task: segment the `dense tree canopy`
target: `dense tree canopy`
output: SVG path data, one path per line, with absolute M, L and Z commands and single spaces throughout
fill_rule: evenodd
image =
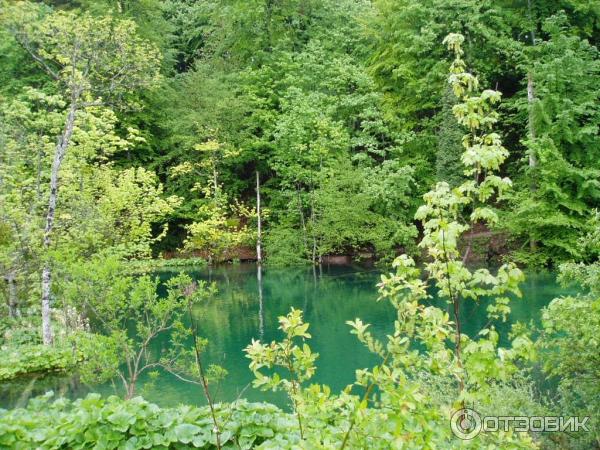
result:
M 103 66 L 104 74 L 94 69 L 83 87 L 104 100 L 125 95 L 135 109 L 111 108 L 113 130 L 120 140 L 135 139 L 114 152 L 105 152 L 105 162 L 120 168 L 142 166 L 157 173 L 167 193 L 184 199 L 167 219 L 171 224 L 163 241 L 153 246 L 155 252 L 182 250 L 192 224 L 212 219 L 208 209 L 217 190 L 222 194 L 220 209 L 221 223 L 255 226 L 254 218 L 239 216 L 240 204 L 251 210 L 255 195 L 255 171 L 259 171 L 267 220 L 265 224 L 266 250 L 273 262 L 316 261 L 325 254 L 370 252 L 385 260 L 401 248 L 410 247 L 416 232 L 411 218 L 427 185 L 435 180 L 459 183 L 463 176 L 459 161 L 462 130 L 450 120 L 454 99 L 445 86 L 448 59 L 440 42 L 450 31 L 463 33 L 469 64 L 483 82 L 498 89 L 506 99 L 500 127 L 512 152 L 503 172 L 513 178 L 517 189 L 512 199 L 497 205 L 506 216 L 498 230 L 526 262 L 547 264 L 577 255 L 576 242 L 587 230 L 589 212 L 598 206 L 597 128 L 598 24 L 600 12 L 593 2 L 545 2 L 540 0 L 488 2 L 466 0 L 446 1 L 273 1 L 240 2 L 171 0 L 167 2 L 116 1 L 56 3 L 53 8 L 22 5 L 5 11 L 3 91 L 10 101 L 23 96 L 23 89 L 43 88 L 48 96 L 59 94 L 66 72 L 57 56 L 72 36 L 85 36 L 86 21 L 93 21 L 98 37 L 114 20 L 135 21 L 136 32 L 149 48 L 140 53 L 147 62 L 156 58 L 149 46 L 157 46 L 164 59 L 153 63 L 164 74 L 159 90 L 136 89 L 134 53 L 123 47 Z M 35 34 L 72 14 L 80 16 L 67 35 L 43 42 Z M 120 57 L 129 59 L 127 83 L 118 88 L 118 71 Z M 198 150 L 211 140 L 219 142 L 221 154 Z M 83 55 L 96 44 L 86 40 L 78 51 Z M 251 244 L 253 233 L 246 233 L 245 244 Z
M 206 344 L 183 316 L 213 289 L 181 276 L 170 282 L 129 273 L 172 257 L 197 257 L 212 265 L 223 261 L 258 259 L 259 284 L 263 262 L 273 265 L 311 265 L 315 273 L 328 257 L 369 258 L 383 267 L 394 261 L 395 274 L 382 280 L 380 295 L 391 301 L 399 317 L 385 349 L 358 319 L 350 324 L 361 341 L 384 360 L 376 369 L 359 374 L 356 385 L 383 392 L 377 408 L 360 416 L 371 400 L 301 389 L 314 371 L 315 354 L 295 341 L 310 337 L 299 310 L 280 319 L 285 341 L 268 344 L 252 343 L 247 350 L 259 385 L 288 392 L 300 430 L 289 442 L 331 442 L 369 447 L 374 429 L 365 416 L 387 424 L 386 432 L 400 440 L 420 428 L 422 446 L 451 445 L 452 435 L 438 432 L 446 408 L 478 400 L 492 408 L 501 396 L 496 389 L 541 354 L 546 375 L 559 377 L 557 402 L 573 414 L 598 414 L 598 402 L 581 401 L 598 395 L 597 353 L 600 178 L 600 4 L 597 0 L 65 0 L 28 1 L 0 0 L 0 283 L 2 345 L 44 347 L 27 365 L 43 364 L 49 345 L 56 345 L 57 368 L 80 363 L 70 346 L 93 355 L 95 363 L 80 370 L 91 379 L 120 376 L 131 398 L 139 374 L 158 365 L 205 389 L 217 447 L 227 426 L 218 423 L 199 353 Z M 545 310 L 539 331 L 516 326 L 507 347 L 500 346 L 496 328 L 486 325 L 477 337 L 460 334 L 460 307 L 467 301 L 494 298 L 487 312 L 491 323 L 506 319 L 510 295 L 518 296 L 522 274 L 518 266 L 560 268 L 563 279 L 583 286 L 585 295 L 556 299 Z M 491 447 L 532 448 L 538 444 L 531 436 L 516 434 L 486 440 Z M 170 360 L 147 353 L 148 344 L 164 332 L 175 332 Z M 437 388 L 447 382 L 456 395 L 433 399 L 422 374 Z M 430 288 L 448 302 L 448 312 L 425 303 Z M 264 367 L 297 370 L 290 380 L 263 374 Z M 599 443 L 597 433 L 574 441 L 582 448 Z M 496 270 L 472 269 L 472 263 L 495 263 Z M 400 403 L 419 404 L 410 419 Z M 94 353 L 95 339 L 105 344 L 105 352 Z M 323 435 L 319 420 L 334 424 Z M 398 423 L 382 418 L 387 407 Z M 193 339 L 194 351 L 185 348 L 185 338 Z M 425 348 L 422 355 L 412 351 L 412 344 Z

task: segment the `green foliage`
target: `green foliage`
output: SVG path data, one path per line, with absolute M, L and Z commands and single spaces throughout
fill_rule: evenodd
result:
M 209 235 L 214 226 L 206 228 L 202 223 L 209 214 L 198 205 L 210 204 L 212 195 L 196 196 L 208 186 L 227 195 L 228 203 L 235 205 L 235 199 L 254 195 L 254 170 L 258 169 L 263 180 L 263 199 L 270 214 L 265 223 L 266 257 L 273 263 L 316 262 L 324 254 L 376 248 L 382 257 L 389 257 L 398 245 L 406 245 L 414 231 L 409 222 L 414 203 L 407 194 L 413 186 L 410 169 L 401 158 L 403 137 L 384 115 L 382 97 L 361 63 L 362 42 L 358 17 L 369 8 L 364 2 L 345 2 L 343 8 L 337 2 L 309 3 L 295 2 L 269 3 L 264 7 L 238 1 L 203 9 L 210 31 L 205 34 L 206 56 L 197 63 L 195 68 L 177 80 L 173 116 L 177 118 L 168 131 L 169 142 L 177 145 L 170 153 L 172 187 L 187 200 L 179 212 L 182 219 L 195 221 L 196 225 L 181 224 L 188 231 L 200 227 L 193 235 Z M 228 155 L 218 161 L 219 168 L 215 172 L 209 152 L 195 152 L 198 143 L 217 139 Z M 244 216 L 222 204 L 223 218 L 244 221 Z M 358 206 L 351 201 L 357 192 L 365 198 Z M 383 208 L 382 202 L 393 203 L 393 207 Z M 386 187 L 384 175 L 393 178 Z M 350 217 L 357 218 L 351 224 L 343 221 Z M 348 185 L 354 177 L 363 181 Z M 213 182 L 217 172 L 219 183 Z
M 165 259 L 161 258 L 147 259 L 136 259 L 127 261 L 125 264 L 126 269 L 129 274 L 140 274 L 163 271 L 176 271 L 180 269 L 195 268 L 195 269 L 205 267 L 207 263 L 205 259 L 197 257 L 190 258 L 177 258 Z
M 590 433 L 578 433 L 569 437 L 569 448 L 589 448 L 599 442 L 600 436 L 598 430 L 600 372 L 599 367 L 600 344 L 597 339 L 600 332 L 600 263 L 578 264 L 571 262 L 561 266 L 559 281 L 565 284 L 576 284 L 583 289 L 583 294 L 556 298 L 542 312 L 542 328 L 537 343 L 543 358 L 543 369 L 546 375 L 558 384 L 557 395 L 557 407 L 565 414 L 582 417 L 590 417 Z M 596 227 L 580 244 L 581 251 L 589 248 L 598 250 L 598 217 L 590 224 Z
M 551 262 L 577 257 L 576 241 L 585 233 L 590 208 L 598 207 L 596 148 L 597 134 L 598 9 L 584 2 L 439 0 L 365 1 L 223 1 L 84 1 L 53 8 L 27 2 L 8 3 L 2 14 L 4 91 L 7 102 L 7 149 L 8 173 L 24 167 L 14 186 L 27 186 L 27 201 L 31 201 L 32 180 L 44 181 L 34 203 L 44 199 L 50 149 L 61 129 L 70 93 L 76 85 L 81 106 L 76 142 L 88 164 L 68 162 L 75 178 L 66 178 L 60 187 L 77 186 L 82 171 L 94 182 L 97 168 L 108 162 L 117 180 L 124 169 L 155 171 L 166 193 L 185 200 L 161 208 L 161 214 L 142 224 L 125 223 L 126 233 L 144 228 L 145 242 L 155 250 L 174 251 L 187 243 L 212 259 L 239 244 L 238 230 L 247 244 L 253 240 L 253 221 L 238 208 L 251 212 L 257 169 L 263 181 L 263 206 L 271 212 L 265 223 L 266 257 L 277 263 L 318 262 L 323 255 L 368 252 L 387 262 L 402 249 L 410 248 L 415 234 L 412 218 L 426 187 L 436 179 L 457 187 L 464 179 L 459 161 L 461 132 L 450 116 L 454 102 L 444 83 L 448 63 L 439 42 L 451 31 L 464 33 L 469 65 L 483 82 L 497 87 L 508 100 L 498 127 L 514 151 L 502 172 L 515 181 L 516 191 L 501 206 L 503 230 L 508 230 L 522 261 Z M 27 88 L 36 88 L 37 101 L 21 99 Z M 537 156 L 537 166 L 528 171 L 525 160 L 530 153 Z M 533 101 L 526 100 L 528 75 L 533 81 Z M 80 207 L 97 200 L 88 192 L 90 198 L 80 199 Z M 38 178 L 35 155 L 44 163 Z M 218 208 L 211 207 L 215 196 L 222 197 Z M 529 137 L 529 122 L 534 125 L 535 137 Z M 30 213 L 26 221 L 39 227 Z M 126 249 L 137 257 L 142 249 Z M 84 190 L 92 189 L 84 175 Z M 17 233 L 31 235 L 23 226 Z M 35 145 L 42 138 L 44 150 Z
M 400 164 L 396 161 L 388 161 L 377 167 L 361 169 L 353 169 L 342 166 L 326 172 L 326 179 L 323 184 L 314 194 L 314 201 L 316 213 L 315 222 L 312 226 L 318 238 L 319 254 L 328 254 L 345 253 L 356 254 L 362 249 L 373 249 L 376 257 L 381 260 L 392 259 L 398 248 L 411 249 L 416 232 L 414 226 L 406 222 L 404 211 L 411 208 L 409 194 L 414 180 L 411 168 Z
M 51 347 L 39 344 L 35 345 L 3 346 L 0 352 L 0 381 L 4 382 L 22 376 L 32 374 L 45 374 L 53 372 L 62 372 L 62 373 L 74 371 L 83 360 L 82 354 L 71 346 Z
M 170 70 L 170 65 L 173 57 L 171 48 L 174 38 L 173 34 L 174 28 L 170 22 L 165 16 L 170 9 L 176 7 L 179 2 L 175 1 L 165 2 L 153 0 L 116 1 L 112 0 L 79 0 L 77 6 L 82 9 L 100 17 L 110 15 L 123 19 L 127 19 L 136 23 L 136 32 L 146 41 L 151 42 L 159 48 L 165 60 L 165 69 Z
M 456 103 L 456 99 L 450 88 L 448 88 L 443 99 L 442 109 L 439 115 L 440 119 L 438 138 L 438 148 L 436 156 L 436 177 L 439 182 L 447 182 L 451 187 L 455 187 L 461 184 L 464 179 L 462 164 L 461 160 L 463 131 L 454 118 L 452 108 Z
M 219 205 L 209 205 L 200 208 L 199 214 L 203 220 L 195 222 L 186 227 L 190 235 L 185 242 L 184 250 L 199 251 L 205 255 L 209 262 L 218 261 L 222 259 L 227 252 L 251 241 L 251 234 L 245 225 L 239 224 L 239 219 L 234 216 L 231 219 L 227 214 L 227 210 Z M 242 206 L 237 208 L 237 217 L 242 218 L 247 218 L 252 217 L 253 213 Z
M 544 368 L 548 374 L 559 378 L 560 390 L 564 404 L 569 407 L 569 412 L 574 412 L 581 416 L 597 417 L 600 404 L 592 399 L 598 398 L 598 388 L 600 375 L 598 371 L 598 346 L 595 339 L 600 329 L 599 311 L 600 303 L 598 298 L 589 296 L 580 298 L 568 297 L 554 299 L 544 312 L 543 319 L 543 325 L 544 335 L 540 342 L 544 351 L 546 351 Z
M 212 432 L 212 423 L 208 407 L 196 408 L 186 406 L 162 409 L 137 397 L 126 402 L 114 396 L 104 399 L 95 393 L 74 402 L 64 399 L 51 400 L 52 393 L 43 397 L 32 400 L 26 408 L 0 412 L 0 444 L 3 448 L 24 449 L 36 448 L 47 449 L 96 447 L 117 449 L 172 448 L 194 448 L 217 449 Z M 217 414 L 226 425 L 221 438 L 225 448 L 260 448 L 267 449 L 282 448 L 295 441 L 295 433 L 292 427 L 292 418 L 272 405 L 241 401 L 231 404 L 217 404 Z
M 367 31 L 372 37 L 371 69 L 391 108 L 415 135 L 406 147 L 429 161 L 429 167 L 435 167 L 440 181 L 446 181 L 455 187 L 462 174 L 456 163 L 455 131 L 448 117 L 447 99 L 442 95 L 446 63 L 437 44 L 448 32 L 460 32 L 465 36 L 468 64 L 482 81 L 495 86 L 508 99 L 498 129 L 504 131 L 513 151 L 508 165 L 503 169 L 515 182 L 515 190 L 503 205 L 502 229 L 510 235 L 521 261 L 534 264 L 547 264 L 578 256 L 576 241 L 588 231 L 585 226 L 590 209 L 598 206 L 596 187 L 598 158 L 593 157 L 597 135 L 597 96 L 598 34 L 597 9 L 577 2 L 566 1 L 550 2 L 542 0 L 522 1 L 382 1 L 374 2 L 374 14 L 368 22 Z M 418 180 L 431 178 L 431 169 L 425 168 Z M 527 169 L 529 155 L 535 155 L 535 167 Z M 429 150 L 432 144 L 439 148 L 434 160 Z
M 310 348 L 305 344 L 300 346 L 294 341 L 308 339 L 312 336 L 307 332 L 309 324 L 303 322 L 301 311 L 293 309 L 287 316 L 279 316 L 280 328 L 286 336 L 284 340 L 266 345 L 254 340 L 246 349 L 247 357 L 251 359 L 250 367 L 255 376 L 254 386 L 266 390 L 276 390 L 281 388 L 285 390 L 295 403 L 300 384 L 309 380 L 315 372 L 315 364 L 318 354 L 311 353 Z M 271 375 L 266 375 L 261 372 L 261 368 L 272 369 L 276 367 L 285 368 L 289 373 L 291 380 L 284 378 L 277 374 Z
M 125 139 L 118 134 L 115 114 L 109 109 L 96 107 L 81 113 L 75 123 L 71 152 L 66 156 L 61 173 L 63 197 L 57 208 L 57 226 L 59 232 L 55 242 L 61 253 L 88 255 L 110 248 L 124 257 L 147 256 L 150 252 L 150 247 L 161 235 L 155 236 L 152 226 L 161 222 L 180 203 L 177 197 L 163 198 L 163 188 L 153 173 L 143 168 L 119 170 L 105 160 L 138 144 L 140 139 L 135 129 L 128 130 Z M 5 220 L 10 221 L 17 234 L 23 237 L 23 246 L 5 249 L 16 264 L 23 264 L 25 258 L 39 256 L 37 247 L 42 229 L 42 207 L 47 194 L 46 181 L 50 169 L 55 129 L 61 126 L 65 103 L 59 97 L 28 88 L 20 98 L 5 106 L 2 111 L 3 118 L 12 128 L 5 134 L 3 154 L 8 164 L 3 169 L 2 197 L 4 201 L 2 211 Z
M 123 275 L 126 271 L 117 257 L 106 258 L 98 257 L 87 263 L 71 269 L 69 281 L 61 283 L 61 293 L 65 302 L 80 311 L 84 311 L 92 317 L 92 333 L 79 334 L 75 342 L 87 357 L 85 363 L 81 365 L 80 372 L 85 382 L 100 383 L 118 376 L 122 383 L 126 397 L 131 398 L 134 394 L 141 374 L 159 368 L 174 372 L 192 373 L 192 379 L 198 378 L 197 369 L 192 369 L 194 357 L 189 342 L 192 337 L 192 331 L 184 322 L 184 317 L 194 307 L 212 295 L 215 287 L 204 282 L 196 283 L 188 275 L 180 274 L 161 284 L 158 277 Z M 152 351 L 152 344 L 161 335 L 169 335 L 170 347 L 158 353 Z M 158 290 L 159 286 L 166 288 L 166 296 L 160 296 Z
M 500 336 L 494 324 L 505 321 L 510 312 L 509 295 L 520 296 L 519 284 L 525 277 L 514 264 L 504 264 L 494 276 L 488 269 L 471 270 L 465 266 L 458 248 L 458 238 L 476 221 L 493 222 L 498 216 L 487 204 L 493 196 L 501 196 L 511 185 L 511 180 L 494 175 L 508 154 L 494 128 L 499 116 L 492 106 L 500 100 L 499 92 L 487 90 L 477 95 L 478 79 L 466 70 L 462 47 L 464 36 L 451 33 L 444 41 L 455 54 L 448 81 L 459 101 L 453 109 L 457 121 L 468 130 L 462 141 L 464 148 L 462 159 L 466 175 L 474 178 L 453 189 L 443 181 L 424 196 L 425 204 L 417 210 L 416 218 L 422 221 L 423 237 L 419 245 L 427 252 L 426 278 L 410 256 L 402 255 L 394 261 L 395 273 L 381 277 L 380 298 L 390 301 L 396 312 L 393 332 L 387 335 L 386 343 L 377 339 L 360 319 L 348 322 L 354 335 L 381 360 L 374 368 L 357 370 L 355 387 L 363 391 L 362 398 L 350 394 L 351 386 L 338 396 L 332 395 L 327 387 L 302 385 L 313 376 L 315 356 L 306 343 L 301 345 L 295 341 L 311 338 L 300 311 L 292 309 L 288 316 L 279 318 L 285 339 L 267 345 L 254 340 L 246 349 L 255 377 L 254 385 L 269 389 L 284 388 L 292 402 L 301 437 L 308 447 L 324 442 L 332 442 L 338 448 L 405 448 L 452 447 L 452 434 L 441 423 L 453 410 L 469 405 L 488 405 L 497 398 L 491 386 L 508 382 L 518 371 L 518 364 L 535 356 L 533 344 L 523 329 L 514 328 L 510 347 L 499 347 Z M 461 310 L 465 302 L 477 302 L 484 297 L 493 298 L 488 310 L 489 323 L 474 336 L 468 336 L 461 332 Z M 529 435 L 509 431 L 480 435 L 463 445 L 475 447 L 536 448 Z M 454 322 L 446 310 L 429 304 L 429 288 L 432 284 L 453 310 Z M 440 380 L 456 394 L 433 397 L 427 382 L 431 377 Z M 287 368 L 286 378 L 277 370 L 267 374 L 263 369 Z M 326 428 L 318 423 L 326 417 L 331 421 Z M 376 437 L 384 437 L 385 445 L 378 441 Z
M 395 113 L 412 122 L 436 110 L 442 102 L 440 95 L 444 90 L 444 83 L 448 66 L 439 43 L 451 32 L 461 33 L 467 37 L 465 47 L 470 58 L 469 65 L 479 72 L 488 74 L 492 68 L 497 70 L 502 65 L 502 56 L 506 57 L 506 34 L 508 30 L 505 19 L 493 1 L 450 0 L 405 0 L 399 1 L 381 0 L 375 2 L 374 15 L 367 31 L 373 35 L 372 70 L 388 95 L 387 99 L 392 102 Z
M 307 264 L 307 260 L 305 256 L 306 246 L 303 241 L 302 231 L 295 228 L 295 220 L 292 224 L 285 223 L 281 223 L 270 228 L 264 239 L 264 244 L 268 257 L 268 264 L 275 266 L 281 266 L 302 265 Z
M 534 78 L 537 99 L 532 107 L 533 123 L 535 138 L 530 138 L 525 142 L 529 152 L 536 156 L 537 166 L 529 170 L 528 185 L 521 185 L 512 202 L 514 206 L 510 214 L 506 214 L 511 232 L 525 241 L 532 240 L 541 246 L 540 255 L 534 255 L 542 264 L 552 259 L 562 261 L 583 256 L 579 251 L 578 240 L 590 231 L 588 224 L 591 209 L 598 207 L 600 199 L 598 159 L 589 150 L 598 146 L 598 128 L 600 124 L 600 111 L 597 100 L 600 96 L 596 81 L 600 72 L 600 60 L 598 50 L 587 41 L 571 34 L 567 26 L 567 17 L 563 14 L 546 20 L 543 30 L 549 34 L 548 40 L 540 43 L 532 52 L 533 65 L 532 72 Z M 517 103 L 522 118 L 528 107 L 522 100 Z M 531 258 L 524 251 L 523 259 Z
M 156 69 L 160 60 L 160 55 L 155 47 L 137 37 L 135 33 L 136 24 L 127 20 L 115 20 L 112 16 L 94 17 L 88 14 L 78 14 L 62 11 L 48 11 L 28 2 L 19 2 L 6 9 L 3 16 L 6 26 L 22 46 L 65 90 L 68 97 L 72 95 L 78 100 L 80 96 L 92 96 L 89 101 L 93 102 L 100 98 L 104 101 L 110 101 L 125 95 L 131 90 L 147 87 L 155 83 L 158 75 Z
M 105 244 L 90 229 L 100 233 L 120 256 L 139 256 L 148 252 L 152 232 L 150 222 L 169 212 L 174 199 L 162 200 L 153 175 L 143 169 L 125 171 L 115 174 L 106 160 L 118 151 L 126 149 L 142 139 L 135 128 L 128 127 L 125 139 L 115 131 L 116 116 L 109 106 L 115 109 L 135 103 L 129 95 L 129 91 L 142 90 L 155 86 L 159 79 L 157 67 L 161 59 L 156 47 L 135 35 L 135 23 L 125 20 L 117 20 L 110 16 L 94 17 L 87 13 L 54 10 L 27 1 L 7 4 L 0 18 L 2 26 L 48 77 L 50 93 L 29 87 L 23 90 L 29 95 L 15 101 L 17 115 L 11 107 L 1 112 L 13 125 L 3 132 L 2 159 L 14 157 L 9 168 L 12 172 L 8 183 L 1 182 L 1 196 L 9 200 L 1 210 L 2 222 L 11 221 L 17 234 L 28 244 L 3 246 L 0 258 L 14 285 L 17 274 L 31 276 L 37 271 L 42 274 L 41 309 L 44 344 L 53 342 L 51 288 L 52 274 L 56 265 L 68 265 L 99 250 L 93 246 Z M 101 223 L 110 213 L 117 215 L 122 212 L 136 214 L 131 220 L 108 218 L 113 228 L 109 238 Z M 11 315 L 20 315 L 15 293 L 11 292 Z M 81 223 L 74 220 L 74 212 L 81 212 Z M 129 211 L 119 211 L 123 204 L 133 208 Z M 27 207 L 19 205 L 26 197 L 30 200 Z M 123 230 L 114 231 L 121 222 L 125 222 Z M 66 156 L 67 171 L 60 170 Z
M 413 183 L 412 170 L 394 161 L 389 161 L 378 167 L 352 168 L 343 163 L 321 171 L 322 181 L 312 194 L 299 196 L 290 193 L 289 214 L 282 223 L 272 226 L 266 235 L 265 244 L 269 264 L 310 261 L 313 243 L 316 255 L 339 254 L 357 254 L 362 250 L 372 251 L 378 259 L 385 260 L 392 258 L 398 248 L 412 249 L 412 240 L 416 234 L 416 229 L 405 221 L 406 210 L 410 208 L 409 190 Z M 309 212 L 303 229 L 298 203 Z

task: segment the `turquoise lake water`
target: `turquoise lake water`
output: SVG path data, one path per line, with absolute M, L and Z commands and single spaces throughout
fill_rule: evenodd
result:
M 216 281 L 219 291 L 215 297 L 194 311 L 201 335 L 210 341 L 203 357 L 205 364 L 219 364 L 228 371 L 228 377 L 215 388 L 216 399 L 222 401 L 231 401 L 241 396 L 253 401 L 270 401 L 285 407 L 285 400 L 278 394 L 260 392 L 249 386 L 253 378 L 242 350 L 254 339 L 270 341 L 281 338 L 277 317 L 288 313 L 291 307 L 302 309 L 310 326 L 312 351 L 319 353 L 317 373 L 313 381 L 328 384 L 335 393 L 354 381 L 354 370 L 372 366 L 377 360 L 351 335 L 345 322 L 359 317 L 366 323 L 370 323 L 372 332 L 382 336 L 393 328 L 394 312 L 386 301 L 377 302 L 377 286 L 381 272 L 375 269 L 332 266 L 315 272 L 310 268 L 264 268 L 262 272 L 262 290 L 258 283 L 256 266 L 251 264 L 238 264 L 188 273 L 195 278 Z M 14 383 L 6 383 L 0 387 L 0 404 L 4 407 L 22 405 L 30 396 L 40 394 L 49 389 L 73 398 L 95 391 L 106 395 L 119 392 L 120 385 L 86 386 L 78 382 L 76 377 L 51 377 L 18 380 Z M 557 296 L 574 293 L 557 285 L 553 272 L 527 273 L 527 281 L 522 285 L 523 297 L 512 302 L 511 322 L 539 322 L 542 308 Z M 137 393 L 162 406 L 171 406 L 181 403 L 204 404 L 202 391 L 196 386 L 184 383 L 168 373 L 162 373 L 154 383 L 147 385 L 148 377 L 142 377 Z M 477 306 L 470 301 L 463 309 L 463 332 L 474 334 L 487 323 L 485 304 Z M 168 346 L 168 337 L 164 338 L 155 343 L 155 351 Z M 511 324 L 506 324 L 499 329 L 507 331 Z M 162 274 L 163 279 L 174 274 Z

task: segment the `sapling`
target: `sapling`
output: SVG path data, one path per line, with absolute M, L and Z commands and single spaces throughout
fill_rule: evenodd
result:
M 514 336 L 512 348 L 499 348 L 499 335 L 493 323 L 505 320 L 510 312 L 509 295 L 520 296 L 519 284 L 524 278 L 522 273 L 514 264 L 508 263 L 501 266 L 495 275 L 485 268 L 470 270 L 459 246 L 461 236 L 477 222 L 493 225 L 498 221 L 491 204 L 511 188 L 511 180 L 495 175 L 508 154 L 494 128 L 499 116 L 492 106 L 500 101 L 500 93 L 488 89 L 477 95 L 478 79 L 466 70 L 462 47 L 464 36 L 452 33 L 443 41 L 454 54 L 448 81 L 458 101 L 452 110 L 458 122 L 467 132 L 463 139 L 464 152 L 461 158 L 468 179 L 455 189 L 445 182 L 440 182 L 424 196 L 425 203 L 417 211 L 416 218 L 422 222 L 423 236 L 419 246 L 426 251 L 427 260 L 422 271 L 411 257 L 403 255 L 394 261 L 395 273 L 381 278 L 379 298 L 389 300 L 397 311 L 397 319 L 386 346 L 372 337 L 365 324 L 358 320 L 349 323 L 358 337 L 372 351 L 386 359 L 365 378 L 377 380 L 379 388 L 392 397 L 398 392 L 387 392 L 389 383 L 378 374 L 401 369 L 402 377 L 412 378 L 420 372 L 455 377 L 457 389 L 455 406 L 460 408 L 488 399 L 487 388 L 491 380 L 506 381 L 517 369 L 515 361 L 531 357 L 531 340 L 521 332 Z M 479 304 L 485 298 L 493 298 L 487 309 L 489 321 L 474 338 L 462 333 L 461 309 L 464 303 L 472 301 Z M 453 315 L 453 322 L 444 310 L 428 304 L 431 287 L 435 287 L 438 296 L 448 302 Z M 411 343 L 417 343 L 424 351 L 411 350 Z M 353 419 L 347 434 L 355 427 Z M 340 447 L 346 447 L 347 436 Z
M 269 344 L 263 344 L 259 341 L 255 340 L 245 348 L 246 356 L 251 360 L 250 367 L 256 377 L 252 385 L 263 390 L 273 390 L 284 389 L 292 403 L 298 424 L 301 439 L 305 438 L 302 409 L 303 402 L 302 383 L 311 379 L 315 372 L 315 364 L 318 354 L 312 352 L 307 344 L 298 345 L 296 341 L 310 338 L 312 336 L 308 333 L 309 323 L 304 323 L 301 311 L 293 308 L 288 315 L 279 317 L 280 329 L 284 332 L 285 336 L 281 342 L 274 341 Z M 276 368 L 281 368 L 287 371 L 289 379 L 277 373 Z M 263 369 L 274 370 L 273 373 L 265 373 Z

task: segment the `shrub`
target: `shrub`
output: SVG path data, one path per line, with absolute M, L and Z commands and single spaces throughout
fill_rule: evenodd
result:
M 75 351 L 70 347 L 65 346 L 59 347 L 52 347 L 41 345 L 22 345 L 16 348 L 11 347 L 2 350 L 0 358 L 0 381 L 8 380 L 22 375 L 34 373 L 61 372 L 67 372 L 75 368 L 76 364 L 82 360 L 82 355 Z

